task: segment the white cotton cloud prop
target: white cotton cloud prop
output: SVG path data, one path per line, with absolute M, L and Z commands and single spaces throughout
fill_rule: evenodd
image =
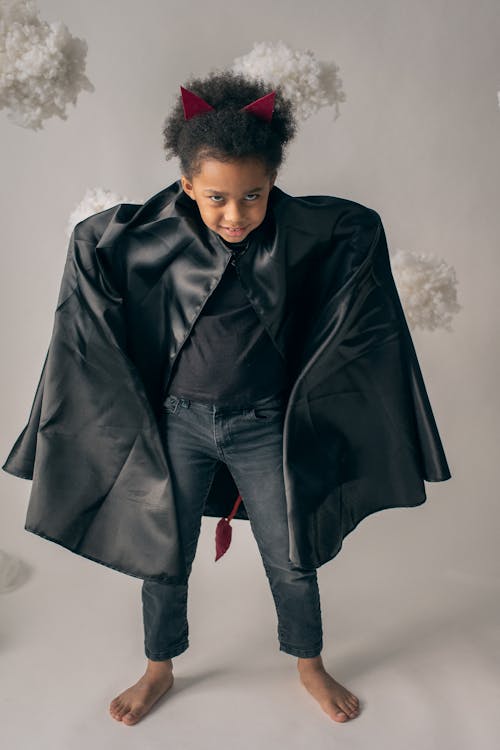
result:
M 262 79 L 270 85 L 282 85 L 284 94 L 293 103 L 298 120 L 304 121 L 323 107 L 335 106 L 335 120 L 339 115 L 339 103 L 345 101 L 345 93 L 341 90 L 342 83 L 338 75 L 338 67 L 333 61 L 327 62 L 319 61 L 311 50 L 294 50 L 281 41 L 276 43 L 256 42 L 249 54 L 234 59 L 232 68 L 233 72 L 241 74 L 250 79 Z
M 80 202 L 71 213 L 67 224 L 66 233 L 68 242 L 75 225 L 84 219 L 94 214 L 121 203 L 142 203 L 142 201 L 132 201 L 128 198 L 101 187 L 88 188 Z
M 418 328 L 425 330 L 433 330 L 441 328 L 451 331 L 451 317 L 463 307 L 457 303 L 457 281 L 455 269 L 442 260 L 432 256 L 418 254 L 405 250 L 397 250 L 389 257 L 393 274 L 408 325 L 411 330 Z
M 84 74 L 87 43 L 83 40 L 72 36 L 65 24 L 59 21 L 48 23 L 39 19 L 39 12 L 33 0 L 0 0 L 0 109 L 6 109 L 8 118 L 17 125 L 35 130 L 43 129 L 43 121 L 53 116 L 67 120 L 66 107 L 69 102 L 76 104 L 77 97 L 81 90 L 94 91 L 94 87 Z

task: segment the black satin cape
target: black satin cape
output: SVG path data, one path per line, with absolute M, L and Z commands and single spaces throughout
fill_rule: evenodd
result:
M 203 223 L 196 203 L 185 194 L 179 179 L 141 205 L 122 203 L 88 217 L 74 226 L 67 253 L 50 341 L 28 420 L 2 467 L 9 474 L 32 480 L 25 529 L 94 561 L 135 577 L 166 582 L 187 581 L 178 532 L 177 509 L 160 434 L 163 400 L 174 361 L 231 257 L 220 236 Z M 289 558 L 292 565 L 307 569 L 317 568 L 338 555 L 344 537 L 365 517 L 384 508 L 420 506 L 426 499 L 424 481 L 445 481 L 451 476 L 392 273 L 383 225 L 377 212 L 354 201 L 332 196 L 290 196 L 275 185 L 270 192 L 266 216 L 261 225 L 250 233 L 250 246 L 239 260 L 240 277 L 255 311 L 288 364 L 289 384 L 283 431 L 283 466 L 289 526 Z M 219 465 L 206 502 L 204 516 L 227 517 L 239 492 L 225 463 Z M 248 520 L 243 499 L 234 518 Z

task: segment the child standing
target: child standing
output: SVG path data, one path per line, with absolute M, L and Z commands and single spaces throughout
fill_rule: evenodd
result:
M 301 682 L 335 721 L 345 721 L 359 714 L 359 699 L 330 676 L 323 666 L 321 612 L 316 570 L 291 567 L 288 556 L 288 522 L 282 466 L 283 419 L 289 385 L 287 363 L 275 347 L 255 310 L 238 274 L 239 257 L 248 252 L 258 253 L 259 246 L 274 229 L 268 215 L 268 200 L 283 158 L 284 145 L 296 134 L 291 104 L 280 92 L 228 72 L 190 81 L 164 126 L 164 142 L 168 152 L 180 158 L 182 187 L 189 201 L 193 201 L 199 233 L 208 229 L 217 234 L 231 258 L 217 286 L 209 296 L 175 362 L 169 379 L 161 427 L 179 518 L 182 547 L 189 575 L 195 555 L 203 509 L 219 461 L 226 463 L 245 502 L 253 534 L 257 542 L 276 607 L 280 649 L 296 657 Z M 147 665 L 144 675 L 112 701 L 108 710 L 115 719 L 134 725 L 173 684 L 173 658 L 188 649 L 187 585 L 144 580 L 142 597 Z

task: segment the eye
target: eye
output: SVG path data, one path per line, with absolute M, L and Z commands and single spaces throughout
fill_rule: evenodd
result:
M 219 203 L 223 201 L 224 200 L 223 196 L 213 195 L 209 196 L 209 200 L 215 203 Z M 259 198 L 261 194 L 255 193 L 251 193 L 253 194 L 247 194 L 246 198 L 250 198 L 252 199 L 246 202 L 253 202 Z

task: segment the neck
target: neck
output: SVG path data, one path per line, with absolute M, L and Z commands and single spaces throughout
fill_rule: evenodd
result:
M 235 249 L 246 247 L 248 243 L 248 238 L 245 238 L 245 239 L 238 242 L 231 242 L 225 239 L 220 235 L 219 235 L 221 239 L 227 247 L 232 248 L 237 248 Z

